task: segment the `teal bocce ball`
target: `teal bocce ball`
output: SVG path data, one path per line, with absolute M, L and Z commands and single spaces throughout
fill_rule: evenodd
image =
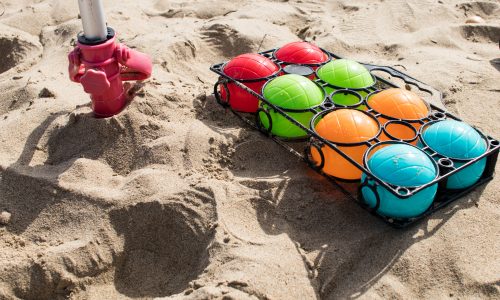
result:
M 390 144 L 380 148 L 370 155 L 366 163 L 368 168 L 374 176 L 388 183 L 402 187 L 417 187 L 429 183 L 437 177 L 438 173 L 436 165 L 429 156 L 420 149 L 411 145 L 402 144 Z M 393 194 L 384 187 L 380 185 L 375 185 L 375 180 L 368 180 L 369 185 L 374 186 L 380 200 L 380 205 L 377 212 L 382 215 L 395 218 L 410 218 L 418 216 L 423 213 L 429 208 L 433 201 L 437 191 L 438 185 L 434 184 L 407 198 L 401 198 Z M 363 198 L 367 205 L 373 208 L 376 204 L 376 196 L 373 190 L 368 187 L 364 186 L 361 190 Z M 362 182 L 364 182 L 366 176 L 364 173 L 362 177 Z
M 434 151 L 446 157 L 452 159 L 455 167 L 459 167 L 466 163 L 468 160 L 473 159 L 483 154 L 487 151 L 487 143 L 483 137 L 472 127 L 466 123 L 454 120 L 443 120 L 424 127 L 421 136 L 425 144 Z M 462 189 L 470 186 L 477 182 L 483 173 L 486 165 L 486 158 L 484 158 L 449 177 L 446 188 L 451 189 Z M 423 146 L 421 142 L 418 146 Z

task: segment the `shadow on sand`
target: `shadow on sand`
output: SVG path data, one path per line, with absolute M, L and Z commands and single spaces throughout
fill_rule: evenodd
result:
M 95 119 L 91 113 L 86 113 L 77 115 L 69 114 L 69 120 L 74 119 L 66 125 L 51 131 L 47 139 L 46 149 L 41 151 L 47 151 L 47 161 L 40 165 L 30 165 L 37 150 L 41 149 L 39 144 L 42 138 L 57 118 L 68 113 L 62 112 L 48 117 L 29 134 L 22 152 L 16 162 L 6 168 L 2 173 L 0 180 L 0 198 L 2 202 L 2 208 L 11 212 L 15 219 L 6 229 L 15 234 L 22 234 L 38 216 L 44 208 L 64 200 L 93 202 L 92 199 L 81 194 L 63 189 L 58 186 L 58 177 L 71 167 L 76 159 L 83 157 L 94 159 L 101 157 L 104 151 L 113 145 L 116 139 L 111 132 L 117 130 L 116 123 Z M 103 130 L 96 130 L 96 126 Z M 87 119 L 94 122 L 86 122 Z M 87 137 L 91 137 L 90 142 Z
M 235 145 L 235 152 L 232 158 L 234 166 L 232 171 L 235 177 L 260 177 L 258 185 L 248 186 L 259 191 L 260 197 L 252 200 L 260 226 L 268 234 L 273 235 L 286 233 L 296 245 L 298 252 L 302 257 L 312 285 L 320 299 L 333 299 L 356 298 L 362 295 L 390 270 L 406 250 L 415 243 L 428 238 L 438 231 L 457 210 L 473 206 L 481 194 L 483 187 L 419 222 L 404 229 L 394 229 L 360 207 L 327 180 L 308 168 L 305 164 L 263 135 L 256 133 L 251 135 L 253 140 Z M 214 124 L 227 124 L 231 127 L 236 126 L 234 121 L 239 122 L 241 127 L 248 128 L 244 123 L 233 116 L 233 120 L 228 120 L 223 108 L 217 105 L 213 97 L 209 97 L 206 104 L 194 103 L 201 120 L 214 129 Z M 282 179 L 276 188 L 276 177 Z M 218 132 L 224 134 L 225 130 L 223 126 Z M 273 178 L 266 184 L 265 177 Z
M 490 64 L 498 71 L 500 71 L 500 58 L 498 58 L 490 60 Z

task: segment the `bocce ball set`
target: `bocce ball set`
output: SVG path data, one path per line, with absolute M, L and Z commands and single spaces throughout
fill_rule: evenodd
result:
M 434 212 L 492 179 L 500 147 L 499 141 L 482 133 L 444 110 L 431 104 L 406 87 L 411 86 L 441 100 L 441 94 L 431 87 L 393 68 L 360 63 L 343 58 L 307 42 L 292 42 L 280 48 L 253 54 L 242 54 L 225 63 L 216 64 L 209 68 L 220 76 L 214 87 L 214 96 L 218 103 L 232 112 L 248 124 L 264 133 L 289 151 L 305 160 L 311 168 L 323 175 L 359 204 L 395 227 L 406 226 Z M 375 75 L 373 71 L 384 72 L 388 75 L 402 79 L 408 85 L 402 88 L 388 80 Z M 303 154 L 297 151 L 297 145 L 304 150 Z

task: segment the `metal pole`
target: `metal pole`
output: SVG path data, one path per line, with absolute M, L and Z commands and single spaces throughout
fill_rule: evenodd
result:
M 80 13 L 82 21 L 84 34 L 85 37 L 90 40 L 105 40 L 107 36 L 107 29 L 103 6 L 101 0 L 78 0 Z

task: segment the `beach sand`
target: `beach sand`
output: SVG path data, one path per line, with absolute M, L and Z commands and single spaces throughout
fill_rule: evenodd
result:
M 302 38 L 347 58 L 398 68 L 444 92 L 444 106 L 467 122 L 496 137 L 500 138 L 500 17 L 499 1 L 382 1 L 357 0 L 345 1 L 188 0 L 104 1 L 108 23 L 118 32 L 118 40 L 153 57 L 153 73 L 124 112 L 109 119 L 93 119 L 88 98 L 81 86 L 68 80 L 67 57 L 81 28 L 76 1 L 50 0 L 42 1 L 0 0 L 0 295 L 0 299 L 125 299 L 129 298 L 202 299 L 500 299 L 500 177 L 421 222 L 404 230 L 395 230 L 363 210 L 282 148 L 249 128 L 216 104 L 211 94 L 216 77 L 208 67 L 240 54 L 273 48 Z M 473 16 L 481 16 L 481 23 L 466 23 Z

